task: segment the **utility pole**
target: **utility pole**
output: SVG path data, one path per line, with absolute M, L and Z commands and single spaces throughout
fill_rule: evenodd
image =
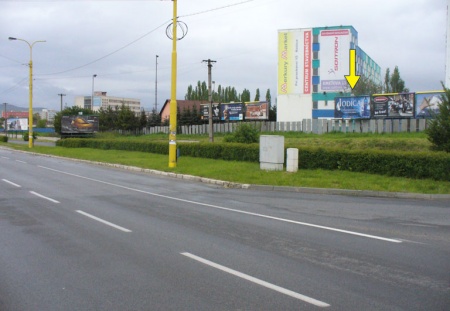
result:
M 61 94 L 63 93 L 59 94 L 56 94 L 61 97 L 60 107 L 60 111 L 62 111 L 63 96 L 66 96 L 66 94 Z
M 203 60 L 203 62 L 207 62 L 208 64 L 208 85 L 209 105 L 209 127 L 208 125 L 209 131 L 209 142 L 213 142 L 214 141 L 213 136 L 213 124 L 212 105 L 212 101 L 211 82 L 211 73 L 212 63 L 213 63 L 217 62 L 210 59 L 206 60 Z

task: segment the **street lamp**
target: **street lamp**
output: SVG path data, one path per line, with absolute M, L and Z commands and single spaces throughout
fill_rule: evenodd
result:
M 156 55 L 156 66 L 155 83 L 155 99 L 154 112 L 156 115 L 157 111 L 157 75 L 158 61 L 158 57 L 160 56 Z
M 7 108 L 6 110 L 7 103 L 3 103 L 4 105 L 4 126 L 5 136 L 8 136 L 7 131 Z
M 94 78 L 97 77 L 97 74 L 94 74 L 92 77 L 92 86 L 91 101 L 91 110 L 93 110 L 93 105 L 94 89 Z
M 32 62 L 32 49 L 35 43 L 41 42 L 45 42 L 47 41 L 43 40 L 36 41 L 31 44 L 27 41 L 26 40 L 12 37 L 7 38 L 10 40 L 16 40 L 26 42 L 30 49 L 29 74 L 29 148 L 33 148 L 33 115 L 32 104 L 33 88 L 32 67 L 33 69 Z

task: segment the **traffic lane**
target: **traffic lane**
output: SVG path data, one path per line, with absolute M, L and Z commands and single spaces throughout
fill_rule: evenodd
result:
M 115 187 L 113 186 L 117 184 L 114 184 L 99 182 L 101 180 L 90 180 L 91 182 L 98 183 L 105 185 L 105 184 L 109 187 Z M 412 255 L 407 252 L 406 253 L 402 253 L 402 255 L 409 255 L 408 258 L 408 263 L 412 257 L 413 260 L 414 259 L 418 258 L 417 257 L 414 253 L 414 251 Z M 76 196 L 75 199 L 78 203 L 79 202 L 81 197 L 86 195 L 82 193 Z M 103 190 L 95 191 L 101 193 L 104 191 L 108 192 L 111 189 L 101 189 Z M 129 201 L 130 202 L 134 201 L 132 199 L 127 202 L 123 202 L 120 204 L 125 205 L 127 204 L 130 205 Z M 363 229 L 361 232 L 364 232 L 364 229 L 367 233 L 367 224 L 364 224 L 364 228 L 360 228 Z M 433 267 L 436 267 L 436 270 L 439 271 L 439 267 L 442 265 L 433 265 Z M 108 196 L 110 195 L 108 195 L 104 197 L 103 200 L 108 200 Z M 233 197 L 238 197 L 234 191 L 235 195 L 234 193 Z M 340 247 L 345 249 L 345 245 L 343 246 L 341 245 Z M 90 203 L 86 203 L 85 206 L 88 206 L 89 204 Z M 122 188 L 122 189 L 129 190 L 131 189 Z M 233 203 L 237 202 L 238 201 L 234 200 Z M 440 258 L 438 255 L 436 258 Z M 135 174 L 131 174 L 134 176 L 135 176 Z M 253 197 L 255 196 L 251 196 L 249 197 Z M 108 209 L 108 213 L 110 212 Z M 104 176 L 104 174 L 101 175 Z M 184 193 L 185 195 L 187 194 L 185 193 Z M 330 244 L 329 241 L 328 244 Z M 363 250 L 365 249 L 363 248 L 362 248 Z M 88 173 L 90 172 L 85 172 Z M 77 188 L 79 187 L 74 187 Z M 242 198 L 242 193 L 241 196 Z M 361 251 L 364 252 L 366 251 Z
M 162 221 L 158 218 L 151 221 L 140 214 L 138 218 L 142 221 L 146 232 L 149 228 L 155 229 L 139 238 L 132 239 L 138 241 L 140 247 L 134 247 L 130 250 L 129 242 L 116 247 L 117 240 L 112 243 L 108 242 L 110 234 L 108 234 L 98 241 L 94 249 L 99 249 L 95 253 L 102 251 L 105 246 L 110 245 L 107 250 L 111 255 L 105 255 L 105 260 L 118 257 L 117 265 L 123 270 L 127 270 L 129 259 L 143 263 L 142 271 L 133 275 L 135 279 L 139 276 L 147 276 L 146 269 L 153 271 L 152 267 L 169 265 L 169 267 L 162 270 L 180 271 L 174 268 L 181 263 L 168 263 L 167 257 L 172 256 L 181 249 L 186 249 L 186 245 L 190 245 L 190 250 L 214 261 L 246 272 L 250 275 L 260 276 L 261 279 L 271 280 L 275 284 L 283 284 L 288 288 L 297 289 L 298 292 L 309 293 L 313 296 L 319 296 L 330 297 L 333 306 L 349 307 L 348 303 L 367 309 L 371 306 L 378 306 L 374 309 L 384 309 L 398 305 L 396 294 L 401 293 L 401 286 L 390 287 L 382 280 L 361 281 L 361 276 L 349 274 L 347 270 L 355 267 L 342 267 L 340 271 L 334 267 L 328 267 L 326 261 L 317 262 L 311 262 L 306 247 L 301 250 L 303 255 L 296 260 L 286 259 L 285 254 L 278 256 L 276 252 L 263 250 L 262 253 L 258 244 L 265 244 L 271 239 L 262 239 L 261 243 L 246 243 L 236 242 L 227 238 L 221 238 L 218 242 L 211 238 L 211 234 L 206 235 L 204 231 L 198 231 L 198 226 L 189 226 L 189 231 L 198 232 L 193 236 L 186 233 L 186 224 L 185 220 L 175 228 L 171 227 L 167 230 L 163 230 L 168 221 L 161 225 Z M 212 305 L 218 304 L 229 307 L 244 306 L 259 306 L 255 309 L 265 310 L 264 306 L 270 306 L 269 310 L 281 305 L 286 305 L 286 309 L 292 309 L 292 299 L 282 299 L 282 301 L 272 298 L 277 302 L 273 306 L 267 303 L 262 297 L 273 295 L 278 296 L 274 293 L 267 294 L 263 291 L 260 295 L 249 292 L 249 284 L 245 285 L 231 276 L 225 275 L 217 271 L 210 271 L 195 263 L 191 263 L 194 277 L 187 283 L 198 285 L 182 287 L 185 293 L 188 287 L 192 296 L 206 296 Z M 171 280 L 168 273 L 157 269 L 156 275 L 160 275 L 161 279 L 157 278 L 157 283 L 169 282 L 168 288 L 176 289 L 178 284 L 182 284 L 182 280 L 176 278 L 177 275 L 184 275 L 186 271 L 174 272 L 175 279 Z M 91 229 L 90 222 L 86 219 L 75 232 L 89 232 L 88 237 L 98 236 L 97 230 L 112 230 L 100 225 L 98 227 L 94 225 L 95 230 Z M 174 249 L 161 259 L 159 265 L 153 262 L 155 255 L 151 250 L 164 249 L 175 243 L 180 243 Z M 95 303 L 100 304 L 105 298 L 110 300 L 113 298 L 106 298 L 105 294 L 93 288 L 92 291 L 96 293 Z M 98 277 L 103 282 L 93 284 L 99 286 L 105 281 L 103 275 L 115 275 L 109 270 L 103 269 Z M 236 232 L 237 235 L 246 236 L 249 240 L 256 230 L 249 228 L 249 232 Z M 417 295 L 413 297 L 420 297 L 421 304 L 414 303 L 413 305 L 419 308 L 431 305 L 423 303 L 428 301 Z M 426 299 L 431 297 L 435 304 L 443 298 L 435 295 L 425 295 Z M 128 293 L 125 291 L 124 295 L 132 300 L 141 299 L 135 296 L 133 292 Z M 376 298 L 380 296 L 387 296 L 392 298 L 387 303 Z M 141 231 L 136 229 L 138 220 L 134 220 L 133 235 Z M 162 245 L 158 246 L 161 234 L 164 238 Z M 84 297 L 87 293 L 77 291 L 77 295 Z M 126 258 L 122 258 L 117 254 L 123 251 Z M 142 249 L 142 253 L 132 257 L 130 255 L 138 252 Z M 121 277 L 115 282 L 123 284 L 123 278 Z M 285 241 L 284 237 L 277 236 L 278 241 Z M 144 247 L 144 240 L 150 243 L 149 247 Z M 249 248 L 256 254 L 249 256 Z M 89 271 L 85 274 L 99 273 L 97 271 Z M 236 227 L 232 224 L 228 230 L 232 230 Z M 151 253 L 151 262 L 146 261 Z M 221 279 L 230 280 L 230 285 Z M 230 293 L 223 297 L 224 290 Z M 220 237 L 222 230 L 215 234 Z M 181 266 L 188 265 L 184 261 Z M 155 279 L 153 273 L 150 279 Z M 144 282 L 143 286 L 150 287 Z M 311 307 L 300 304 L 305 308 Z M 136 267 L 129 269 L 135 271 Z M 94 260 L 89 256 L 89 261 Z M 321 250 L 325 253 L 329 250 Z M 296 273 L 300 266 L 300 272 Z M 69 226 L 64 224 L 65 229 Z M 195 301 L 196 307 L 199 302 Z M 287 247 L 290 251 L 294 249 Z M 256 286 L 259 293 L 260 288 Z M 411 310 L 416 309 L 409 306 Z M 95 266 L 101 265 L 98 262 Z M 241 258 L 236 260 L 236 256 Z M 81 270 L 87 268 L 83 266 Z M 229 302 L 230 297 L 234 297 Z M 158 250 L 157 254 L 162 253 Z M 355 260 L 350 258 L 351 262 Z M 429 294 L 423 291 L 421 293 Z M 314 250 L 312 247 L 309 251 Z M 349 281 L 355 279 L 357 281 Z M 83 259 L 78 259 L 77 262 Z M 320 276 L 317 282 L 318 275 Z
M 1 235 L 8 241 L 13 240 L 3 254 L 14 254 L 12 258 L 1 258 L 8 268 L 2 275 L 8 282 L 2 286 L 2 290 L 9 298 L 4 304 L 9 309 L 19 306 L 21 310 L 44 309 L 48 310 L 89 308 L 102 309 L 140 309 L 160 306 L 164 308 L 221 309 L 225 310 L 235 306 L 244 305 L 263 310 L 265 306 L 273 309 L 280 305 L 292 310 L 293 302 L 280 297 L 274 293 L 264 293 L 264 289 L 258 286 L 253 290 L 249 290 L 248 285 L 231 278 L 234 285 L 225 285 L 222 276 L 213 276 L 214 287 L 204 286 L 200 283 L 200 290 L 195 286 L 197 275 L 192 279 L 186 278 L 183 268 L 187 261 L 177 252 L 187 246 L 176 247 L 177 251 L 167 252 L 167 239 L 159 243 L 161 226 L 150 234 L 146 234 L 143 241 L 153 240 L 149 247 L 143 247 L 142 239 L 135 248 L 132 244 L 141 239 L 128 239 L 127 235 L 120 236 L 121 232 L 109 232 L 110 228 L 85 220 L 67 217 L 67 212 L 39 203 L 33 205 L 33 209 L 25 209 L 28 218 L 33 218 L 35 222 L 28 222 L 27 230 L 9 230 L 8 226 L 2 225 L 2 229 L 11 234 Z M 269 304 L 261 299 L 268 296 L 272 297 Z M 173 229 L 168 228 L 165 235 L 173 234 Z M 31 202 L 20 202 L 22 206 L 30 206 Z M 176 241 L 180 235 L 176 235 L 171 238 Z M 16 261 L 14 257 L 19 257 L 24 260 Z M 230 293 L 224 296 L 224 289 Z M 26 272 L 21 268 L 27 267 Z M 59 298 L 53 299 L 54 294 Z M 77 298 L 82 297 L 81 302 Z

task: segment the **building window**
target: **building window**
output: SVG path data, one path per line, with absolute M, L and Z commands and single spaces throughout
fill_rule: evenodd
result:
M 313 101 L 313 109 L 318 109 L 318 101 Z

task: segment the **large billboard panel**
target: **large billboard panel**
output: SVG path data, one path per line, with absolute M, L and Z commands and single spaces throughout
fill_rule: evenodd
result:
M 373 118 L 411 118 L 414 116 L 415 98 L 415 93 L 391 93 L 387 94 L 376 94 L 372 96 L 371 106 L 372 114 Z
M 429 118 L 434 116 L 439 113 L 439 106 L 442 102 L 442 95 L 445 93 L 442 91 L 435 91 L 437 92 L 416 93 L 416 103 L 415 114 L 416 118 Z
M 8 118 L 7 121 L 7 129 L 10 130 L 15 131 L 13 130 L 22 131 L 28 131 L 28 118 Z
M 242 121 L 243 119 L 243 104 L 241 103 L 230 103 L 228 104 L 221 104 L 220 106 L 221 120 L 226 121 Z
M 302 30 L 298 30 L 280 31 L 278 34 L 278 95 L 296 94 L 311 94 L 312 58 L 312 29 L 304 29 Z
M 268 120 L 269 116 L 269 106 L 268 102 L 246 102 L 245 104 L 246 108 L 245 117 L 246 120 Z
M 201 104 L 200 107 L 201 120 L 209 120 L 209 104 Z M 213 103 L 212 105 L 212 109 L 213 121 L 217 121 L 220 120 L 220 111 L 219 104 L 217 103 Z
M 319 91 L 345 92 L 349 86 L 344 76 L 349 74 L 349 53 L 351 38 L 351 33 L 349 29 L 337 29 L 335 30 L 322 30 L 319 37 L 320 47 L 320 86 Z
M 61 123 L 61 133 L 66 134 L 72 134 L 83 133 L 90 134 L 96 132 L 98 132 L 99 128 L 99 117 L 91 115 L 83 116 L 82 114 L 77 116 L 62 116 Z
M 369 119 L 371 115 L 370 110 L 370 96 L 355 96 L 351 97 L 335 97 L 335 105 L 334 116 L 335 118 L 354 119 Z

